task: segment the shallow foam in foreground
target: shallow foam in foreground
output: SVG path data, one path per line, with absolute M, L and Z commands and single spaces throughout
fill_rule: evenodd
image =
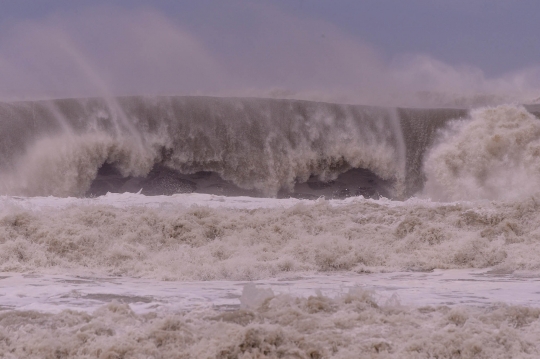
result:
M 255 357 L 346 358 L 509 358 L 534 358 L 539 355 L 540 309 L 517 306 L 497 305 L 487 308 L 465 307 L 449 308 L 444 306 L 412 308 L 399 305 L 398 300 L 380 304 L 372 293 L 356 289 L 336 298 L 319 295 L 306 298 L 295 298 L 287 295 L 269 296 L 258 305 L 245 309 L 223 312 L 212 309 L 195 310 L 188 312 L 135 314 L 127 304 L 112 302 L 98 309 L 92 314 L 70 311 L 53 314 L 19 311 L 0 312 L 0 354 L 7 357 L 41 358 L 46 357 L 123 357 L 127 358 L 150 357 L 218 358 Z

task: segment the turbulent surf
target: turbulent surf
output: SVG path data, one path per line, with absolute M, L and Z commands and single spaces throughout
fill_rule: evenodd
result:
M 471 109 L 426 109 L 388 108 L 278 99 L 190 97 L 117 97 L 0 103 L 0 281 L 7 289 L 0 298 L 0 353 L 7 357 L 189 357 L 342 357 L 398 358 L 439 357 L 537 357 L 540 352 L 537 336 L 540 324 L 537 299 L 527 292 L 517 304 L 511 284 L 537 281 L 540 264 L 540 191 L 540 107 L 512 105 Z M 441 274 L 475 270 L 489 283 L 506 283 L 488 292 L 492 297 L 468 296 L 435 281 Z M 426 306 L 399 302 L 399 292 L 425 297 Z M 321 292 L 323 280 L 340 287 Z M 478 281 L 472 273 L 457 284 Z M 387 299 L 374 292 L 396 291 Z M 394 279 L 380 276 L 402 273 Z M 380 287 L 366 283 L 371 277 Z M 415 287 L 414 280 L 429 284 Z

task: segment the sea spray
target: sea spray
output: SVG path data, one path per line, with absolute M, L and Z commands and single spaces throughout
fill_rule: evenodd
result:
M 424 193 L 435 200 L 444 200 L 521 199 L 537 193 L 540 186 L 540 121 L 523 107 L 506 105 L 493 108 L 483 108 L 472 111 L 468 119 L 452 123 L 442 134 L 437 144 L 428 155 L 425 165 L 427 181 Z

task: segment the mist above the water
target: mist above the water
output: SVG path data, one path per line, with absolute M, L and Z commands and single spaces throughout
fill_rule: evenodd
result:
M 126 9 L 110 6 L 91 7 L 72 12 L 58 12 L 36 20 L 28 20 L 3 26 L 0 38 L 0 100 L 16 100 L 72 97 L 134 95 L 205 95 L 270 97 L 381 105 L 470 107 L 511 102 L 534 102 L 539 96 L 540 66 L 521 69 L 496 77 L 487 77 L 481 69 L 468 65 L 454 66 L 425 54 L 405 54 L 386 60 L 375 47 L 341 32 L 335 25 L 319 19 L 297 17 L 267 4 L 237 2 L 226 5 L 217 4 L 212 8 L 192 14 L 198 21 L 184 21 L 190 14 L 175 17 L 149 8 Z
M 169 92 L 194 93 L 200 90 L 209 90 L 217 84 L 224 72 L 200 42 L 192 36 L 174 25 L 164 15 L 149 11 L 122 11 L 116 8 L 100 8 L 85 11 L 81 14 L 58 14 L 39 21 L 15 24 L 2 38 L 0 44 L 0 75 L 4 80 L 0 88 L 1 98 L 46 98 L 100 96 L 136 94 L 157 94 Z

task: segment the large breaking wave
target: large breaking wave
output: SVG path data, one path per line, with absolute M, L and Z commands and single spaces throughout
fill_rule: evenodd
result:
M 433 140 L 435 130 L 449 120 L 467 114 L 462 110 L 412 110 L 344 105 L 287 100 L 192 97 L 129 97 L 112 99 L 75 99 L 29 102 L 5 103 L 0 105 L 0 167 L 1 171 L 0 188 L 3 194 L 32 196 L 39 195 L 69 196 L 98 195 L 108 192 L 140 191 L 149 194 L 168 194 L 191 191 L 226 194 L 247 194 L 257 196 L 299 196 L 314 198 L 321 196 L 378 195 L 399 198 L 412 194 L 421 188 L 423 180 L 421 172 L 422 160 L 426 148 Z
M 125 97 L 109 99 L 94 98 L 5 103 L 0 104 L 0 194 L 29 196 L 96 196 L 111 192 L 139 192 L 149 195 L 193 192 L 230 195 L 313 198 L 339 198 L 360 195 L 365 197 L 403 199 L 418 193 L 439 200 L 482 199 L 509 199 L 537 188 L 540 178 L 537 164 L 540 123 L 534 115 L 521 106 L 505 106 L 473 110 L 384 108 L 289 100 L 242 98 L 181 97 Z

